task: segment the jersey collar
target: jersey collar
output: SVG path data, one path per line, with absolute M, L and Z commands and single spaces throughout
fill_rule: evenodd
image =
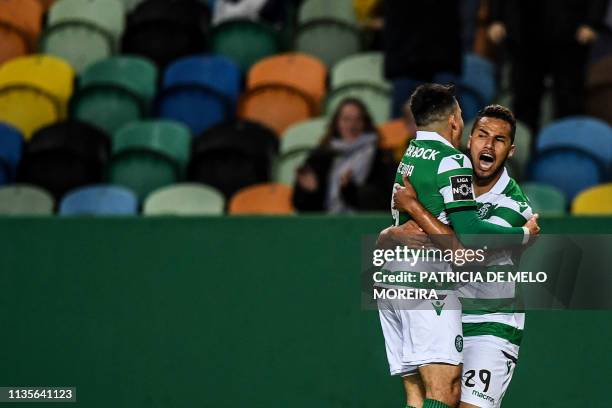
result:
M 494 186 L 493 186 L 489 192 L 490 193 L 500 195 L 498 194 L 502 194 L 505 189 L 508 185 L 510 181 L 510 178 L 506 168 L 504 166 L 503 172 L 501 176 Z
M 436 132 L 426 131 L 417 131 L 416 135 L 416 139 L 418 140 L 431 141 L 437 141 L 445 144 L 453 148 L 455 147 L 447 140 Z

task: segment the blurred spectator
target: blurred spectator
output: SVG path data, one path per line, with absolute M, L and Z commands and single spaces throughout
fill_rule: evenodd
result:
M 459 0 L 429 0 L 425 1 L 385 0 L 384 7 L 385 28 L 384 32 L 385 50 L 385 77 L 393 82 L 393 118 L 401 116 L 403 106 L 417 86 L 425 82 L 437 82 L 442 83 L 457 82 L 461 72 L 462 60 L 462 41 L 461 18 Z
M 293 204 L 300 211 L 326 211 L 332 213 L 347 213 L 366 210 L 388 210 L 391 190 L 397 165 L 394 161 L 390 152 L 378 148 L 379 136 L 372 119 L 364 104 L 359 99 L 347 98 L 337 108 L 319 147 L 312 152 L 303 166 L 298 169 L 294 189 Z
M 512 62 L 511 85 L 514 96 L 514 111 L 517 117 L 531 127 L 535 133 L 539 127 L 541 101 L 544 88 L 544 80 L 547 75 L 552 75 L 555 116 L 560 117 L 582 113 L 583 109 L 585 69 L 588 55 L 588 46 L 597 39 L 597 31 L 601 28 L 607 0 L 491 0 L 491 24 L 487 30 L 492 42 L 499 43 L 506 39 Z
M 599 33 L 598 38 L 594 45 L 592 50 L 590 62 L 593 63 L 607 56 L 612 55 L 612 0 L 608 0 L 607 9 L 605 14 L 604 23 Z
M 282 25 L 286 22 L 288 10 L 297 8 L 298 1 L 294 0 L 216 0 L 214 5 L 213 18 L 213 24 L 216 25 L 228 20 L 237 19 L 247 19 L 255 21 L 263 20 L 269 23 Z
M 372 50 L 380 50 L 384 47 L 383 36 L 384 19 L 383 14 L 383 0 L 353 0 L 353 4 L 356 16 L 363 31 L 365 49 Z

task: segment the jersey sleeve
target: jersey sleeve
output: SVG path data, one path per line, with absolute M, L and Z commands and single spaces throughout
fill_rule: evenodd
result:
M 456 154 L 442 158 L 438 167 L 437 176 L 437 185 L 440 193 L 443 198 L 445 207 L 447 214 L 457 211 L 476 208 L 476 202 L 474 196 L 472 183 L 473 179 L 473 172 L 470 160 L 463 154 Z
M 533 216 L 533 211 L 527 202 L 516 201 L 509 199 L 505 199 L 497 206 L 493 212 L 489 221 L 501 226 L 514 227 L 522 226 Z

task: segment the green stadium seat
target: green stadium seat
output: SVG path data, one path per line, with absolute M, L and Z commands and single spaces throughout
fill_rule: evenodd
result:
M 119 56 L 106 59 L 90 65 L 81 76 L 78 92 L 73 101 L 73 114 L 77 119 L 94 124 L 112 134 L 124 125 L 143 118 L 148 114 L 149 108 L 155 94 L 157 79 L 157 67 L 146 59 L 132 56 Z
M 384 55 L 380 52 L 368 52 L 350 56 L 340 61 L 332 67 L 331 76 L 331 88 L 336 89 L 343 86 L 356 83 L 366 83 L 380 87 L 386 90 L 391 90 L 390 85 L 384 77 Z
M 376 124 L 381 124 L 385 122 L 390 118 L 391 110 L 391 102 L 389 92 L 368 84 L 354 84 L 341 87 L 331 92 L 328 96 L 326 102 L 326 115 L 331 116 L 339 104 L 346 98 L 350 97 L 360 99 L 366 105 Z
M 564 193 L 560 190 L 552 186 L 544 184 L 531 182 L 521 184 L 522 189 L 529 199 L 534 212 L 539 214 L 542 216 L 558 216 L 566 214 L 567 202 Z
M 211 34 L 210 43 L 210 53 L 226 56 L 238 64 L 242 72 L 246 73 L 250 67 L 263 58 L 276 54 L 280 52 L 280 43 L 278 33 L 271 27 L 261 23 L 244 20 L 236 20 L 225 22 L 215 26 Z
M 126 125 L 113 135 L 113 156 L 109 171 L 109 179 L 111 183 L 125 186 L 133 190 L 141 201 L 154 190 L 167 185 L 177 183 L 182 177 L 189 157 L 191 141 L 191 136 L 188 128 L 181 124 L 169 121 L 144 121 Z
M 118 42 L 124 30 L 124 5 L 118 0 L 63 0 L 55 3 L 49 10 L 48 25 L 41 39 L 41 49 L 50 54 L 59 56 L 70 62 L 77 72 L 82 72 L 89 64 L 112 55 L 118 49 Z
M 306 160 L 311 150 L 309 149 L 298 149 L 300 150 L 295 150 L 285 153 L 277 158 L 273 166 L 273 179 L 276 183 L 283 184 L 290 186 L 294 185 L 297 170 Z
M 143 215 L 222 215 L 224 211 L 225 200 L 221 192 L 212 187 L 196 183 L 183 183 L 181 184 L 172 185 L 153 191 L 146 199 L 143 208 Z
M 361 49 L 361 40 L 360 33 L 356 26 L 333 20 L 316 20 L 299 27 L 295 38 L 294 49 L 297 51 L 313 55 L 322 60 L 328 67 L 332 67 L 341 60 L 351 55 L 358 53 Z
M 281 137 L 280 152 L 281 154 L 296 150 L 313 148 L 317 146 L 325 132 L 328 120 L 326 117 L 320 117 L 297 123 L 286 130 Z
M 25 184 L 20 184 L 16 185 L 6 186 L 0 188 L 0 215 L 50 215 L 53 213 L 54 201 L 51 195 L 41 188 Z
M 302 4 L 298 12 L 298 24 L 306 24 L 316 20 L 331 19 L 349 24 L 356 25 L 357 23 L 357 18 L 352 0 L 305 0 Z

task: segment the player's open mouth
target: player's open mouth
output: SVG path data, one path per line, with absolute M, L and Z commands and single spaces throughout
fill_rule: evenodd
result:
M 487 171 L 493 167 L 495 161 L 495 157 L 492 154 L 488 153 L 481 153 L 479 157 L 478 163 L 478 167 L 483 171 Z

